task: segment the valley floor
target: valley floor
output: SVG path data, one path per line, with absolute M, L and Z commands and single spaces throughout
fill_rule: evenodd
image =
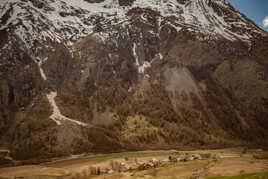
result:
M 161 151 L 150 151 L 128 152 L 109 154 L 104 154 L 81 156 L 73 156 L 67 159 L 57 160 L 51 162 L 38 165 L 29 165 L 13 167 L 0 168 L 0 179 L 9 178 L 14 178 L 18 177 L 32 179 L 52 179 L 56 178 L 79 179 L 86 179 L 90 178 L 103 179 L 136 179 L 138 178 L 163 179 L 191 178 L 195 179 L 199 178 L 212 179 L 268 179 L 268 162 L 267 153 L 260 150 L 247 150 L 247 151 L 240 149 L 224 149 L 222 150 L 211 150 L 189 151 L 184 151 L 182 152 L 173 150 Z M 123 172 L 116 172 L 114 171 L 109 174 L 90 175 L 92 168 L 100 168 L 101 171 L 111 168 L 112 163 L 123 163 L 126 165 L 130 166 L 134 163 L 144 162 L 152 160 L 163 161 L 166 163 L 158 167 L 142 170 L 136 169 Z M 201 154 L 206 155 L 210 153 L 211 157 L 184 162 L 172 162 L 168 161 L 169 156 L 177 156 L 183 154 Z

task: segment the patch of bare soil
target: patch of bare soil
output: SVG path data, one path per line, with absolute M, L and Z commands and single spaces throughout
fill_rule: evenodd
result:
M 114 174 L 103 176 L 94 177 L 94 179 L 119 179 L 124 178 L 130 176 L 122 173 L 116 173 L 118 174 Z
M 178 178 L 179 177 L 183 177 L 192 176 L 192 175 L 203 167 L 203 163 L 202 165 L 187 167 L 179 166 L 181 167 L 176 167 L 168 169 L 163 170 L 159 172 L 158 172 L 156 176 L 159 177 L 174 177 Z
M 27 165 L 29 166 L 22 166 L 5 168 L 1 168 L 0 171 L 0 177 L 5 178 L 25 177 L 37 176 L 41 176 L 60 177 L 64 177 L 70 175 L 70 173 L 68 170 L 57 168 L 46 167 L 31 165 Z
M 209 169 L 209 175 L 212 176 L 220 176 L 218 175 L 225 176 L 231 176 L 238 175 L 242 173 L 252 173 L 266 171 L 268 170 L 268 161 L 260 160 L 256 160 L 249 158 L 225 158 L 215 164 L 214 166 Z

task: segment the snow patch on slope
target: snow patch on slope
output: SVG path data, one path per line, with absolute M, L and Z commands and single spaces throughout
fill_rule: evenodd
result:
M 53 112 L 51 116 L 49 117 L 57 123 L 57 125 L 61 125 L 61 122 L 59 121 L 69 121 L 78 125 L 83 126 L 87 126 L 87 124 L 82 122 L 71 119 L 62 115 L 55 101 L 55 97 L 57 96 L 57 92 L 52 92 L 48 94 L 47 93 L 47 97 L 53 109 Z
M 57 125 L 61 125 L 62 124 L 61 121 L 69 121 L 78 125 L 83 126 L 87 126 L 87 124 L 76 120 L 71 119 L 62 115 L 56 103 L 55 98 L 57 96 L 57 92 L 49 92 L 51 93 L 47 94 L 47 98 L 49 102 L 53 109 L 52 115 L 50 117 Z M 43 61 L 39 58 L 38 57 L 35 61 L 37 64 L 39 68 L 41 76 L 44 80 L 47 80 L 47 77 L 42 68 L 42 63 L 44 63 L 48 58 L 46 57 Z
M 47 57 L 43 60 L 45 61 L 43 61 L 39 58 L 37 58 L 36 62 L 39 68 L 41 76 L 46 82 L 47 78 L 42 68 L 42 66 L 43 62 L 45 62 L 48 58 Z
M 145 69 L 151 67 L 151 63 L 147 61 L 144 61 L 142 65 L 140 65 L 139 59 L 137 53 L 137 46 L 135 42 L 133 45 L 132 52 L 135 59 L 135 64 L 138 68 L 138 72 L 142 74 L 145 72 Z
M 136 65 L 137 66 L 139 66 L 139 62 L 136 50 L 137 48 L 136 43 L 134 43 L 133 46 L 132 51 L 135 59 Z
M 138 67 L 138 72 L 140 73 L 144 73 L 146 68 L 152 67 L 151 66 L 151 64 L 147 61 L 146 60 L 143 64 Z

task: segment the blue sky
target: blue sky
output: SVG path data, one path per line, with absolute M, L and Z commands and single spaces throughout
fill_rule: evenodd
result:
M 229 0 L 230 3 L 238 10 L 244 14 L 252 20 L 260 27 L 268 31 L 268 0 Z M 265 28 L 262 21 L 267 17 L 267 25 Z

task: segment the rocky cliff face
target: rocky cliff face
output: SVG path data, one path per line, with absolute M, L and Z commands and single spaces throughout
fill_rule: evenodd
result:
M 11 149 L 14 158 L 25 159 L 35 157 L 48 157 L 94 151 L 111 152 L 123 149 L 184 148 L 219 147 L 241 145 L 267 145 L 268 133 L 268 81 L 267 77 L 268 67 L 268 35 L 242 14 L 238 12 L 225 0 L 105 0 L 98 1 L 70 0 L 61 1 L 47 0 L 3 0 L 0 5 L 0 144 Z

